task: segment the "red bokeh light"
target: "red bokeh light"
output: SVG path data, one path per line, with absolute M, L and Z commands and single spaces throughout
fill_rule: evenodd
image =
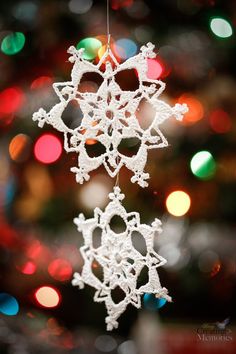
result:
M 31 89 L 41 89 L 49 86 L 52 85 L 53 81 L 51 77 L 47 76 L 41 76 L 37 78 L 31 83 Z
M 34 149 L 34 154 L 37 160 L 43 163 L 48 164 L 53 163 L 59 159 L 61 155 L 62 151 L 62 146 L 61 142 L 58 137 L 52 134 L 42 134 L 38 139 L 35 144 Z
M 20 109 L 24 101 L 24 94 L 22 90 L 20 88 L 16 87 L 12 87 L 6 89 L 1 92 L 0 93 L 0 113 L 6 115 L 14 113 Z
M 32 242 L 29 246 L 26 251 L 27 256 L 32 259 L 39 257 L 43 255 L 43 247 L 39 241 L 37 240 L 36 240 Z
M 65 281 L 70 279 L 72 275 L 72 268 L 70 264 L 67 260 L 58 258 L 58 259 L 53 260 L 49 265 L 48 267 L 48 271 L 52 278 L 53 278 L 60 281 Z
M 230 130 L 232 126 L 232 122 L 229 115 L 224 111 L 220 109 L 219 109 L 212 112 L 209 117 L 209 122 L 212 129 L 214 131 L 217 133 L 222 133 L 220 134 L 226 133 Z
M 16 268 L 22 273 L 27 275 L 31 275 L 35 273 L 36 269 L 36 266 L 34 262 L 30 261 L 26 261 L 26 262 L 20 265 L 17 265 Z
M 130 6 L 133 4 L 134 0 L 112 0 L 111 6 L 113 10 L 118 10 L 118 9 Z
M 148 59 L 148 66 L 147 77 L 150 79 L 157 79 L 161 77 L 163 72 L 163 67 L 161 63 L 158 60 L 154 59 Z

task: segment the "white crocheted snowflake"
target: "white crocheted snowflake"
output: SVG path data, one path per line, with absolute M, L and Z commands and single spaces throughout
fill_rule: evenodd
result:
M 155 233 L 160 233 L 161 229 L 161 223 L 157 218 L 150 226 L 145 224 L 140 224 L 140 215 L 136 212 L 127 213 L 121 203 L 125 196 L 121 192 L 120 187 L 114 187 L 113 193 L 109 193 L 110 202 L 106 207 L 104 212 L 97 208 L 94 211 L 94 217 L 86 220 L 82 213 L 74 221 L 84 238 L 84 244 L 80 249 L 84 262 L 82 273 L 80 274 L 76 272 L 72 281 L 73 285 L 83 288 L 85 283 L 97 289 L 94 296 L 94 302 L 105 302 L 108 314 L 106 318 L 107 330 L 111 330 L 118 327 L 117 319 L 125 310 L 129 303 L 140 309 L 141 304 L 141 295 L 145 293 L 151 293 L 159 297 L 165 298 L 171 302 L 167 289 L 161 287 L 157 271 L 157 267 L 161 266 L 167 262 L 153 250 Z M 115 216 L 119 216 L 124 220 L 125 226 L 125 230 L 119 233 L 115 232 L 111 226 L 111 219 Z M 133 242 L 137 232 L 142 235 L 146 246 L 146 250 L 144 255 L 139 252 L 134 246 Z M 148 269 L 148 282 L 144 285 L 138 287 L 138 279 L 142 270 L 146 266 Z M 123 297 L 117 304 L 113 299 L 113 293 L 117 288 L 122 290 Z M 101 237 L 100 244 L 96 244 L 95 236 L 95 229 L 99 227 L 101 230 Z M 102 271 L 102 279 L 96 274 L 99 266 Z
M 180 121 L 188 106 L 176 104 L 173 108 L 158 98 L 165 88 L 165 84 L 159 80 L 152 80 L 147 77 L 148 59 L 156 57 L 153 44 L 149 43 L 142 47 L 140 53 L 121 64 L 120 65 L 109 47 L 97 65 L 83 59 L 83 49 L 78 50 L 74 47 L 69 47 L 68 52 L 72 55 L 69 59 L 73 64 L 71 76 L 71 81 L 53 84 L 54 89 L 60 100 L 48 113 L 42 108 L 32 116 L 41 128 L 46 122 L 64 134 L 64 147 L 67 152 L 78 152 L 78 166 L 72 167 L 71 171 L 75 173 L 77 182 L 82 184 L 90 178 L 89 173 L 103 164 L 110 177 L 115 177 L 123 165 L 134 173 L 131 179 L 133 183 L 137 182 L 141 187 L 146 187 L 149 174 L 144 172 L 149 149 L 160 148 L 167 146 L 168 142 L 159 129 L 159 125 L 172 116 Z M 116 74 L 128 69 L 135 69 L 138 75 L 139 87 L 134 91 L 123 91 L 116 81 Z M 62 119 L 62 115 L 68 105 L 72 101 L 76 101 L 81 109 L 83 117 L 79 126 L 73 129 L 68 127 Z M 153 121 L 147 129 L 142 129 L 135 113 L 143 99 L 147 101 L 156 112 Z M 79 92 L 79 85 L 84 74 L 97 72 L 104 80 L 96 93 L 84 92 Z M 130 157 L 123 154 L 118 149 L 123 139 L 137 138 L 140 144 L 137 154 Z M 103 144 L 105 151 L 100 156 L 90 157 L 87 150 L 86 142 L 91 139 Z

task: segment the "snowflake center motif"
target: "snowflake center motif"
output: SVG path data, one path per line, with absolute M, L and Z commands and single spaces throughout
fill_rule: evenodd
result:
M 76 182 L 81 183 L 90 179 L 90 172 L 103 165 L 110 176 L 115 177 L 123 166 L 132 171 L 133 175 L 131 181 L 145 188 L 148 184 L 149 174 L 144 172 L 149 149 L 166 147 L 168 143 L 158 126 L 172 116 L 181 121 L 184 113 L 188 110 L 186 105 L 177 104 L 173 107 L 159 99 L 160 94 L 165 90 L 165 85 L 162 81 L 149 79 L 147 75 L 148 67 L 148 59 L 156 57 L 153 44 L 149 43 L 141 48 L 140 53 L 120 64 L 109 47 L 97 65 L 83 59 L 83 49 L 78 50 L 74 47 L 69 47 L 68 52 L 72 55 L 69 59 L 73 66 L 71 74 L 71 81 L 54 83 L 53 87 L 60 100 L 48 113 L 42 108 L 32 116 L 41 128 L 46 123 L 51 125 L 59 131 L 64 133 L 64 147 L 67 152 L 78 152 L 78 165 L 70 168 L 76 175 Z M 65 124 L 62 118 L 63 113 L 71 101 L 76 101 L 82 112 L 82 120 L 78 127 L 72 129 Z M 131 68 L 136 70 L 139 84 L 137 89 L 133 91 L 123 91 L 116 80 L 116 75 Z M 144 98 L 153 108 L 155 112 L 155 117 L 148 128 L 143 129 L 136 115 L 139 105 Z M 103 81 L 97 92 L 80 92 L 79 87 L 82 78 L 85 73 L 95 73 L 100 75 Z M 137 138 L 140 144 L 136 155 L 126 156 L 119 151 L 119 147 L 123 139 L 132 139 Z M 104 152 L 94 158 L 89 156 L 86 142 L 90 139 L 100 143 L 104 148 Z
M 84 244 L 80 249 L 84 262 L 83 268 L 81 274 L 76 272 L 72 281 L 73 285 L 83 288 L 85 283 L 95 288 L 94 302 L 104 302 L 108 313 L 106 318 L 107 330 L 111 330 L 118 327 L 117 320 L 125 310 L 129 303 L 140 309 L 141 304 L 141 296 L 146 293 L 151 293 L 171 301 L 171 297 L 168 294 L 167 289 L 161 287 L 157 270 L 157 268 L 165 264 L 166 260 L 155 252 L 154 247 L 154 240 L 155 234 L 161 232 L 161 222 L 157 219 L 150 225 L 140 224 L 140 215 L 136 212 L 127 212 L 122 203 L 124 196 L 119 187 L 114 187 L 113 193 L 109 194 L 110 201 L 106 207 L 104 212 L 97 207 L 94 211 L 94 217 L 86 220 L 82 213 L 74 221 L 78 229 L 82 233 L 84 240 Z M 144 254 L 136 249 L 133 243 L 133 240 L 137 232 L 144 238 L 146 250 Z M 115 232 L 111 226 L 111 221 L 114 216 L 119 216 L 124 222 L 125 230 Z M 146 266 L 148 270 L 148 281 L 146 284 L 139 286 L 138 281 L 141 271 Z M 122 299 L 117 302 L 113 299 L 113 294 L 116 289 L 122 290 Z M 101 232 L 101 236 L 99 245 L 95 244 L 95 228 L 100 228 Z M 102 272 L 98 278 L 98 266 Z

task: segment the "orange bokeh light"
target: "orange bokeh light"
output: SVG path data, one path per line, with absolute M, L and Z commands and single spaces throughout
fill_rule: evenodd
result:
M 18 134 L 12 139 L 9 145 L 9 154 L 12 160 L 18 162 L 22 162 L 26 160 L 29 156 L 29 154 L 30 140 L 28 136 L 24 134 Z
M 204 108 L 201 102 L 194 96 L 188 94 L 184 94 L 180 96 L 178 100 L 178 103 L 183 104 L 187 104 L 189 111 L 185 114 L 182 122 L 185 124 L 193 124 L 200 120 L 204 117 Z

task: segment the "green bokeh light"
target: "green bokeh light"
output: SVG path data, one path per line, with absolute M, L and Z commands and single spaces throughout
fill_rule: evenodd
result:
M 23 49 L 25 42 L 25 37 L 23 33 L 19 32 L 14 32 L 14 33 L 7 35 L 2 41 L 1 46 L 1 50 L 4 54 L 9 55 L 14 55 L 21 51 Z
M 78 49 L 84 48 L 83 58 L 87 60 L 92 60 L 97 57 L 99 49 L 102 47 L 102 42 L 95 38 L 85 38 L 78 43 L 76 47 Z
M 232 36 L 233 32 L 231 25 L 228 21 L 222 18 L 213 18 L 210 23 L 210 27 L 213 33 L 217 36 L 221 38 L 227 38 L 231 36 Z
M 197 177 L 204 180 L 212 178 L 214 176 L 216 169 L 216 163 L 213 157 L 210 152 L 206 151 L 201 151 L 197 153 L 196 153 L 191 160 L 190 165 L 192 173 Z

